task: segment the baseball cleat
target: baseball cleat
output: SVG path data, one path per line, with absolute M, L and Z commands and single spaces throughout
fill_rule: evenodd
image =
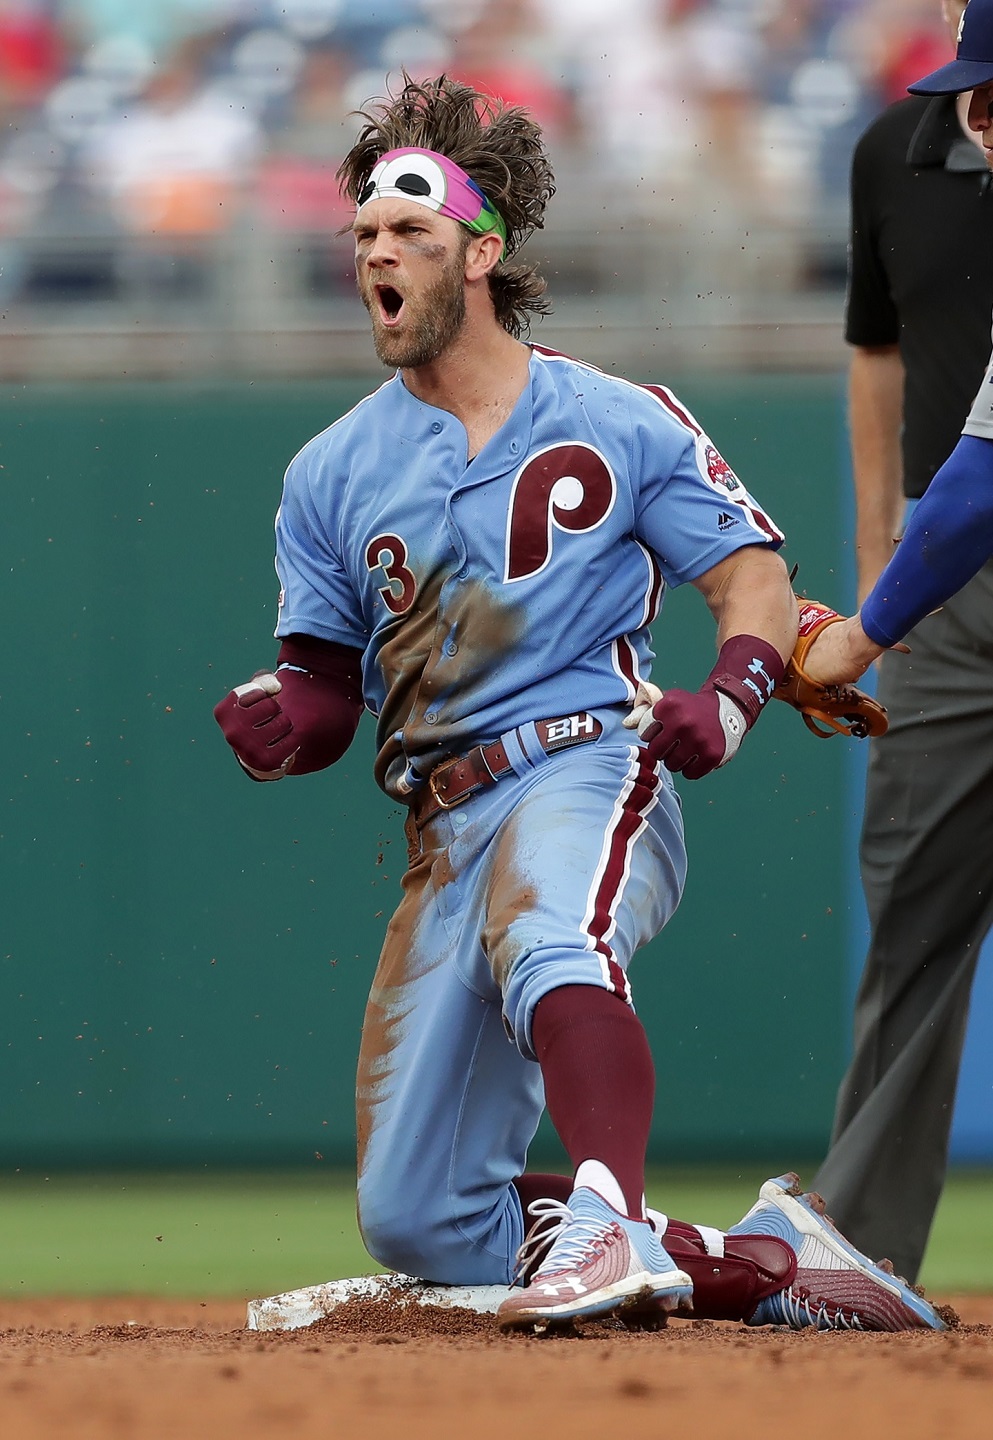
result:
M 625 1218 L 592 1190 L 581 1186 L 573 1192 L 567 1205 L 551 1199 L 534 1201 L 528 1209 L 536 1221 L 518 1253 L 518 1274 L 523 1274 L 545 1246 L 548 1250 L 526 1285 L 512 1292 L 496 1311 L 500 1328 L 526 1328 L 541 1333 L 550 1329 L 569 1329 L 576 1320 L 615 1315 L 645 1324 L 653 1317 L 660 1320 L 679 1307 L 689 1308 L 693 1281 L 675 1265 L 648 1222 Z
M 797 1175 L 790 1173 L 764 1182 L 757 1203 L 728 1233 L 732 1235 L 774 1235 L 784 1240 L 797 1252 L 798 1270 L 790 1286 L 762 1300 L 745 1323 L 751 1326 L 771 1324 L 786 1325 L 793 1329 L 897 1331 L 919 1328 L 942 1330 L 948 1328 L 928 1301 L 894 1273 L 890 1262 L 873 1263 L 844 1238 L 824 1212 L 824 1200 L 814 1192 L 803 1194 Z

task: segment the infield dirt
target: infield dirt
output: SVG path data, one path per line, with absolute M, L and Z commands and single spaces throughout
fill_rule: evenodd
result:
M 993 1437 L 993 1296 L 952 1299 L 963 1323 L 953 1332 L 887 1335 L 783 1333 L 725 1324 L 674 1322 L 657 1334 L 629 1334 L 608 1326 L 588 1327 L 576 1339 L 497 1334 L 490 1319 L 465 1312 L 421 1312 L 365 1302 L 309 1330 L 274 1335 L 245 1331 L 243 1303 L 123 1298 L 0 1300 L 0 1434 L 22 1440 L 162 1440 L 356 1437 L 360 1440 L 504 1440 L 521 1435 L 586 1440 L 684 1434 L 695 1439 L 766 1440 L 775 1435 L 831 1440 L 981 1440 Z

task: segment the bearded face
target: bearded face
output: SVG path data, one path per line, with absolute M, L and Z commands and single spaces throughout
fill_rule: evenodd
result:
M 465 252 L 471 236 L 462 231 L 454 249 L 415 234 L 401 236 L 398 248 L 399 264 L 389 267 L 363 263 L 360 242 L 357 257 L 357 280 L 360 296 L 371 316 L 374 347 L 381 362 L 390 368 L 413 369 L 436 360 L 458 335 L 465 321 Z

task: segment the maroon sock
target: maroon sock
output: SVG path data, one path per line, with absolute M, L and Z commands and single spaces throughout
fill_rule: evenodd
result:
M 526 1238 L 534 1225 L 541 1219 L 528 1213 L 531 1202 L 538 1199 L 553 1199 L 563 1203 L 567 1202 L 574 1188 L 572 1177 L 534 1172 L 528 1172 L 514 1180 L 513 1184 L 518 1193 L 524 1213 L 524 1234 Z M 547 1254 L 547 1246 L 539 1246 L 524 1270 L 518 1275 L 518 1283 L 527 1285 Z
M 571 1177 L 533 1172 L 528 1172 L 514 1180 L 513 1184 L 518 1193 L 524 1213 L 525 1234 L 533 1222 L 533 1217 L 529 1217 L 529 1207 L 533 1200 L 548 1198 L 566 1202 L 571 1194 L 574 1187 Z
M 617 1179 L 631 1218 L 642 1218 L 645 1158 L 654 1100 L 654 1068 L 645 1032 L 630 1006 L 621 997 L 595 986 L 568 985 L 547 993 L 535 1008 L 532 1029 L 533 1045 L 541 1068 L 550 1117 L 575 1169 L 585 1160 L 600 1160 Z

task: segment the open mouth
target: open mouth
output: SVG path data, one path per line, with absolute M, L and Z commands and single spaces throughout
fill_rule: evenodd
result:
M 404 304 L 404 298 L 393 286 L 384 284 L 374 286 L 379 308 L 380 318 L 383 324 L 389 326 L 395 325 L 398 321 Z

